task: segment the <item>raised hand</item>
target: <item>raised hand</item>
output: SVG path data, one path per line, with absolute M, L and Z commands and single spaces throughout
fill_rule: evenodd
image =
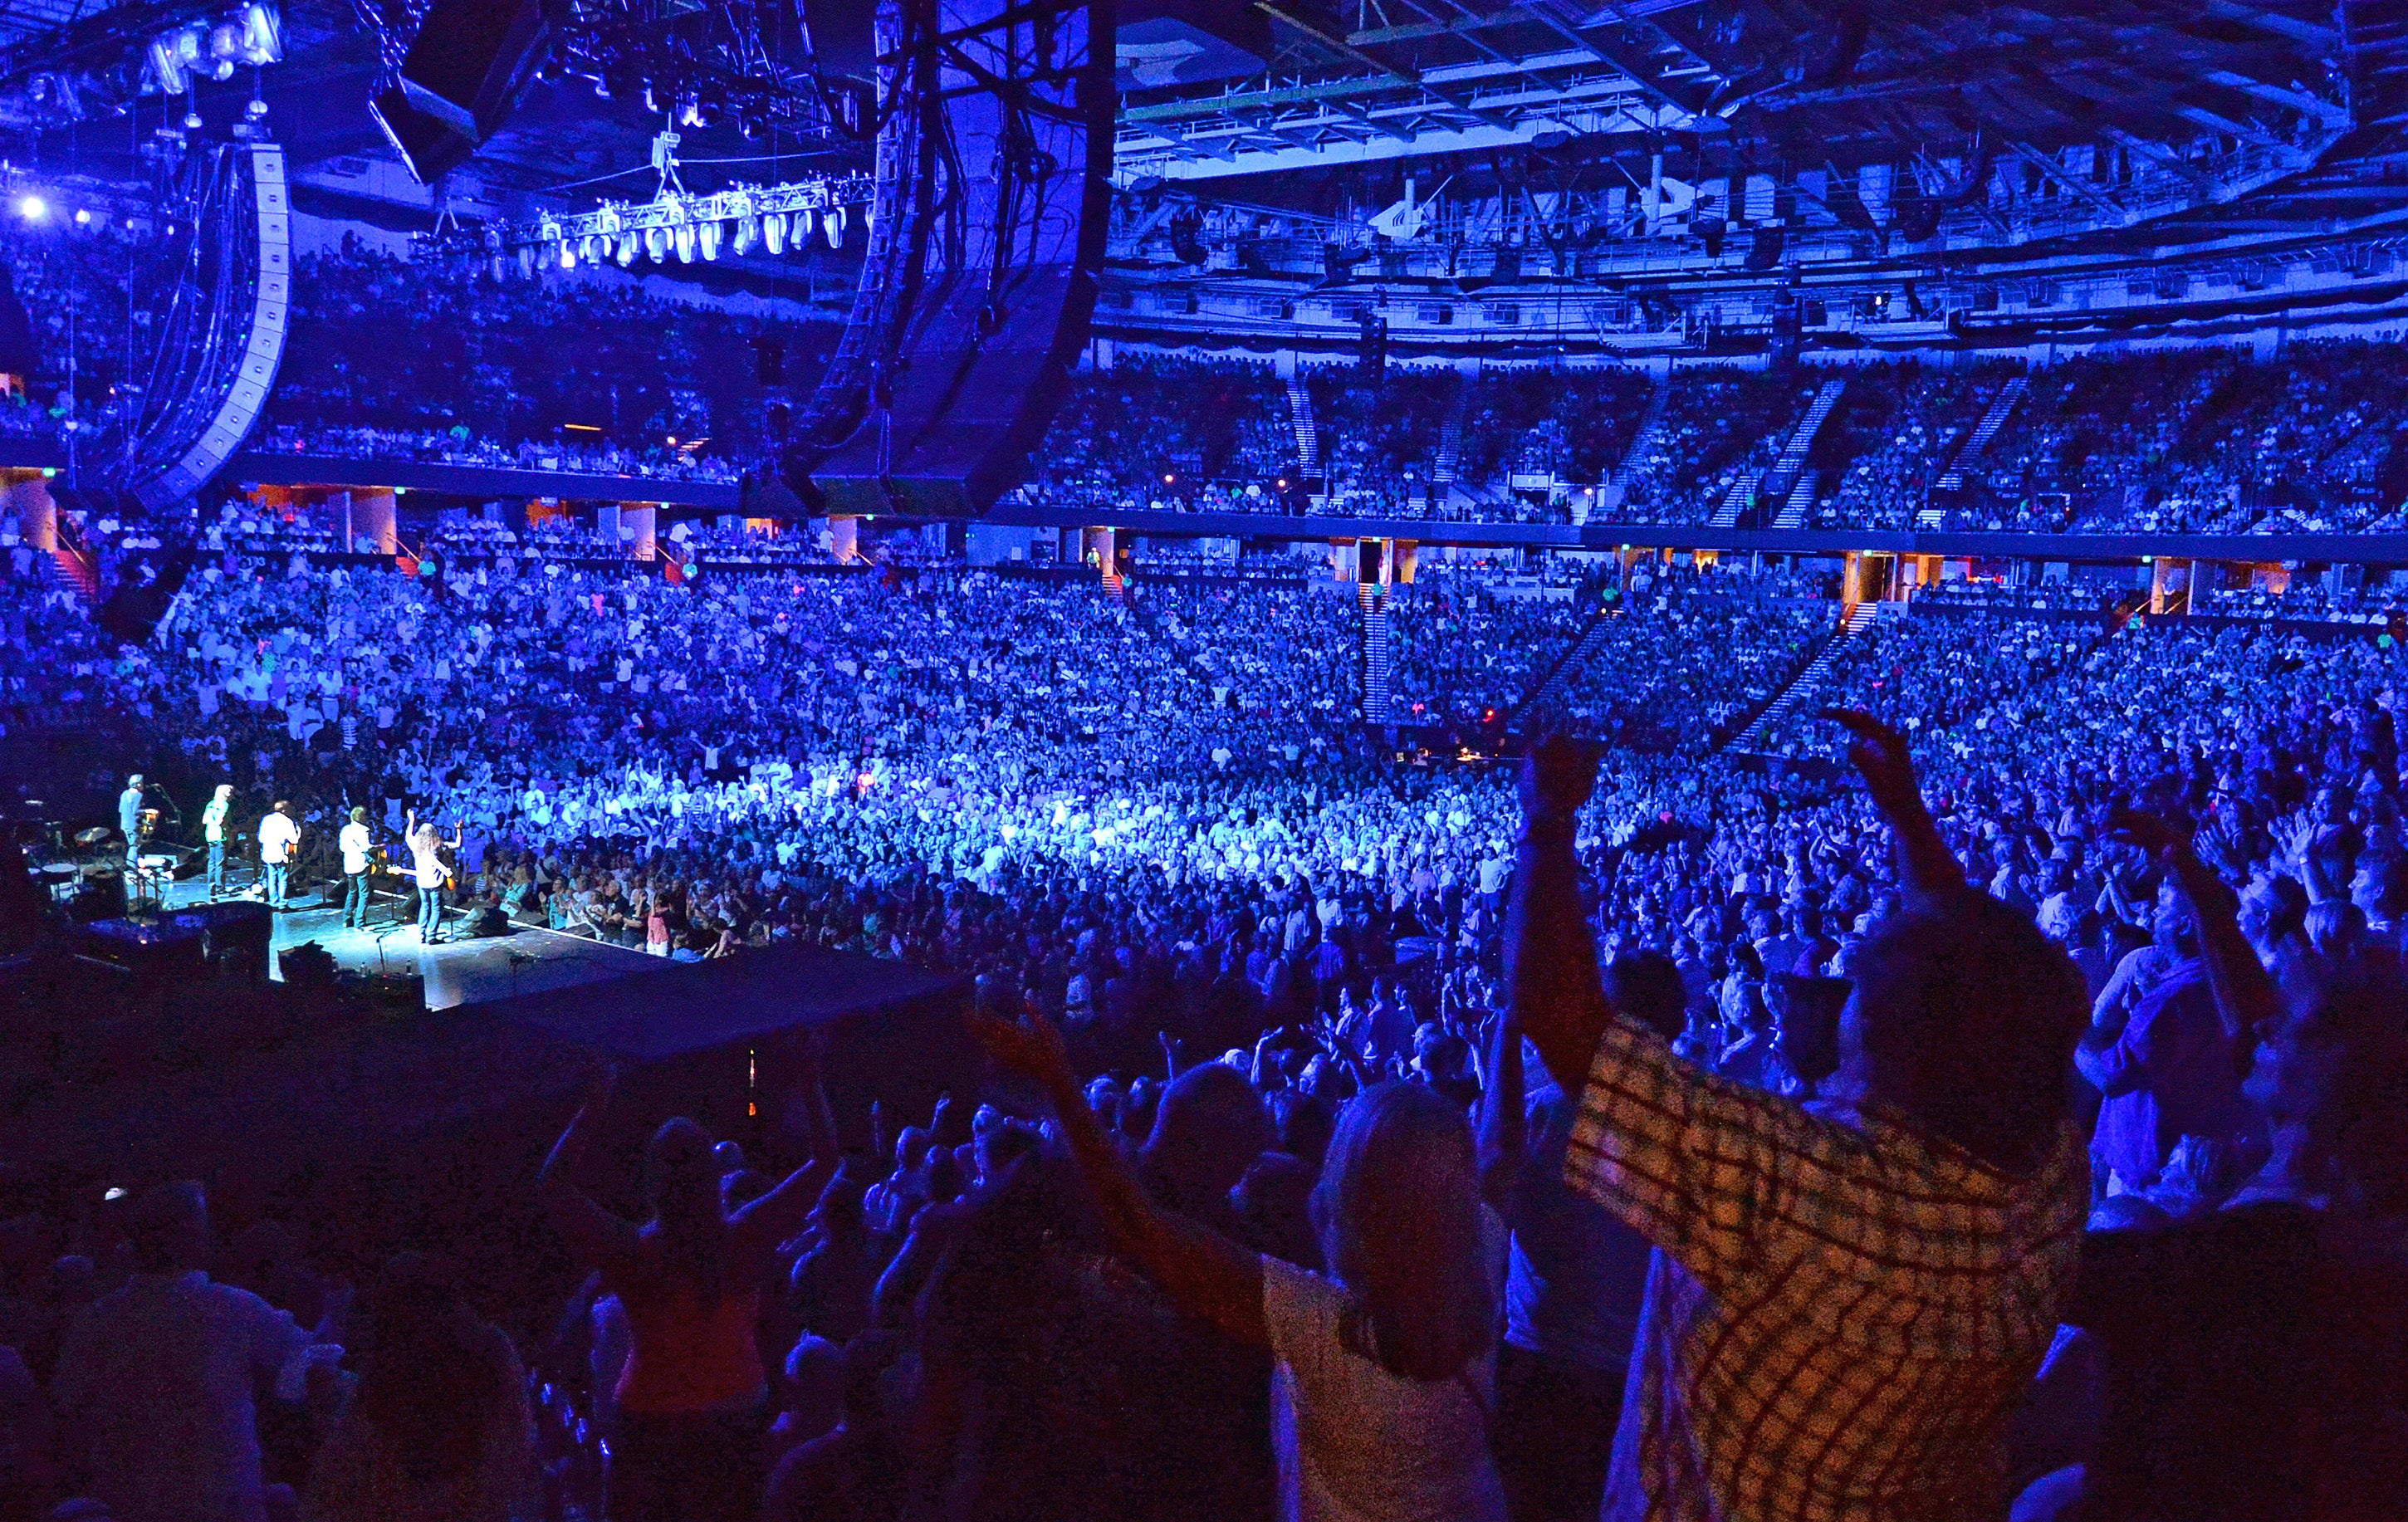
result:
M 1553 818 L 1569 822 L 1590 798 L 1595 785 L 1599 752 L 1597 746 L 1559 732 L 1542 738 L 1527 754 L 1521 772 L 1520 794 L 1526 819 Z
M 1853 736 L 1847 756 L 1867 783 L 1869 793 L 1883 813 L 1893 818 L 1922 807 L 1907 740 L 1897 729 L 1863 711 L 1826 708 L 1816 716 L 1842 725 Z
M 1075 1092 L 1076 1084 L 1066 1044 L 1058 1028 L 1040 1012 L 1032 1009 L 1018 1023 L 982 1013 L 971 1015 L 971 1029 L 1003 1070 L 1034 1081 L 1051 1091 L 1065 1083 Z

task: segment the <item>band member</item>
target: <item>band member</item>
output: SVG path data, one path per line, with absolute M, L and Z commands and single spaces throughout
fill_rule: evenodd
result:
M 232 784 L 222 783 L 217 786 L 212 799 L 205 808 L 202 821 L 207 850 L 208 873 L 207 889 L 209 898 L 213 900 L 222 894 L 224 878 L 225 828 L 230 811 Z
M 444 848 L 458 849 L 462 840 L 456 826 L 454 839 L 444 842 L 436 825 L 417 823 L 414 808 L 408 811 L 408 842 L 413 860 L 413 875 L 420 893 L 419 930 L 422 944 L 434 943 L 439 937 L 445 883 L 452 875 L 451 868 L 442 861 L 439 854 Z
M 371 837 L 367 822 L 368 813 L 365 806 L 352 807 L 349 819 L 337 836 L 345 878 L 344 927 L 365 927 L 369 897 Z
M 117 800 L 120 828 L 125 842 L 127 868 L 132 869 L 138 863 L 144 778 L 140 773 L 129 776 L 127 786 Z
M 286 909 L 289 866 L 301 836 L 300 828 L 293 817 L 290 801 L 278 800 L 260 825 L 257 833 L 265 901 L 274 909 Z

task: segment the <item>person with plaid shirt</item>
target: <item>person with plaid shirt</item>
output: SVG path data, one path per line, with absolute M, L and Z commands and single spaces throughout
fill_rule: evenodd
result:
M 2086 1013 L 2080 975 L 2026 917 L 1971 888 L 1921 801 L 1902 737 L 1862 713 L 1831 713 L 1857 737 L 1850 754 L 1893 831 L 1908 904 L 1866 943 L 1841 1030 L 1842 1067 L 1813 1107 L 1730 1083 L 1680 1059 L 1657 1035 L 1617 1018 L 1600 983 L 1573 849 L 1577 817 L 1595 782 L 1595 755 L 1560 737 L 1541 743 L 1524 769 L 1525 831 L 1508 934 L 1509 974 L 1517 1016 L 1552 1072 L 1586 1075 L 1566 1179 L 1659 1246 L 1615 1443 L 1604 1515 L 1614 1522 L 1996 1518 L 2006 1507 L 2002 1432 L 2048 1349 L 2076 1263 L 2088 1196 L 2084 1154 L 2067 1108 L 2072 1050 Z

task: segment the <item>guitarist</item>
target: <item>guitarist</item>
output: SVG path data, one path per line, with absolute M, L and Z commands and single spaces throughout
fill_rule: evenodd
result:
M 446 842 L 435 824 L 419 825 L 414 809 L 408 811 L 407 839 L 413 860 L 412 874 L 420 894 L 419 930 L 422 944 L 430 944 L 438 940 L 445 885 L 453 877 L 452 869 L 441 859 L 440 851 L 459 848 L 462 837 L 457 824 L 453 839 Z

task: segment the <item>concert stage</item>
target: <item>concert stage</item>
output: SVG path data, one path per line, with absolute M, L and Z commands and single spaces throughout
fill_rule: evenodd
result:
M 278 955 L 312 941 L 330 955 L 341 970 L 375 976 L 423 977 L 426 1010 L 440 1011 L 605 981 L 658 969 L 660 958 L 585 937 L 519 926 L 509 936 L 421 944 L 413 922 L 380 923 L 365 929 L 344 929 L 339 907 L 308 907 L 276 914 L 269 975 L 283 981 Z M 202 883 L 175 883 L 165 905 L 171 910 L 204 901 Z M 461 922 L 455 914 L 447 920 L 447 930 L 456 934 Z M 376 912 L 380 922 L 392 913 L 380 904 Z M 315 895 L 298 901 L 315 905 Z

